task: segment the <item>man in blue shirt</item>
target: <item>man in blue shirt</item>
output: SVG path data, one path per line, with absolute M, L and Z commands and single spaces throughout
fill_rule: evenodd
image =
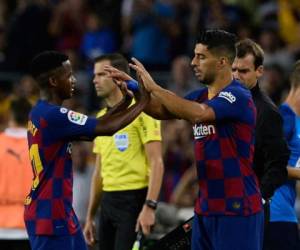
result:
M 192 124 L 194 133 L 195 156 L 197 163 L 199 194 L 195 206 L 195 216 L 192 237 L 192 250 L 238 250 L 242 249 L 257 250 L 262 249 L 263 223 L 263 215 L 261 197 L 257 179 L 252 168 L 254 148 L 254 137 L 256 110 L 249 90 L 238 82 L 232 79 L 231 66 L 235 56 L 235 46 L 236 38 L 233 34 L 220 30 L 208 30 L 200 33 L 194 50 L 195 54 L 191 64 L 199 81 L 206 85 L 206 87 L 193 92 L 184 99 L 165 89 L 156 84 L 140 62 L 135 59 L 131 67 L 137 71 L 140 81 L 151 94 L 151 99 L 144 111 L 158 119 L 170 119 L 174 118 L 187 120 Z M 120 80 L 130 80 L 130 76 L 111 67 L 106 67 L 113 78 Z
M 296 180 L 300 180 L 300 102 L 300 60 L 295 65 L 290 78 L 291 80 L 291 88 L 285 102 L 281 105 L 279 109 L 283 119 L 283 130 L 291 152 L 288 162 L 288 176 L 290 180 L 277 189 L 270 204 L 270 221 L 268 231 L 266 237 L 268 245 L 266 249 L 271 250 L 296 250 L 300 249 L 298 225 L 298 221 L 294 207 L 296 198 Z

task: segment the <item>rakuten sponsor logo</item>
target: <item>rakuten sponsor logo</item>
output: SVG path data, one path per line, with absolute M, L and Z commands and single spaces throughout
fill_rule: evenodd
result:
M 195 139 L 199 139 L 216 133 L 214 125 L 201 125 L 203 124 L 197 125 L 197 124 L 193 126 L 194 138 Z

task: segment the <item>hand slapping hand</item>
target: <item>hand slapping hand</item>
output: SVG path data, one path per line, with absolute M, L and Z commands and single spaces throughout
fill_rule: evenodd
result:
M 155 82 L 149 73 L 145 68 L 142 63 L 135 58 L 132 58 L 133 63 L 130 63 L 129 66 L 136 71 L 137 75 L 141 80 L 141 84 L 143 84 L 146 90 L 151 93 L 152 92 L 160 88 L 161 87 L 157 84 Z

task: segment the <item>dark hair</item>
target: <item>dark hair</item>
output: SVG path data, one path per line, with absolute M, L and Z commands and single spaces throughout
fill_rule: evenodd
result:
M 41 74 L 43 74 L 60 67 L 63 66 L 63 62 L 67 61 L 69 59 L 67 55 L 61 53 L 56 51 L 45 51 L 35 56 L 31 62 L 30 69 L 31 74 L 34 78 L 38 78 Z
M 28 121 L 28 116 L 32 106 L 28 100 L 26 98 L 22 97 L 19 97 L 12 99 L 10 103 L 10 111 L 13 117 L 13 120 L 19 125 L 26 125 Z
M 237 38 L 234 34 L 227 32 L 223 30 L 215 29 L 210 29 L 212 30 L 207 30 L 201 31 L 198 35 L 197 39 L 197 43 L 200 43 L 206 45 L 208 50 L 210 50 L 213 54 L 222 55 L 226 56 L 229 60 L 230 64 L 232 64 L 235 57 L 235 44 L 237 40 Z
M 293 67 L 293 70 L 290 77 L 291 85 L 292 87 L 296 87 L 296 88 L 300 86 L 300 60 L 296 61 L 296 62 Z
M 124 56 L 118 53 L 112 53 L 110 54 L 105 54 L 95 58 L 94 61 L 94 63 L 97 63 L 106 60 L 110 61 L 111 65 L 112 66 L 128 74 L 130 73 L 130 71 L 129 67 L 128 62 Z
M 242 58 L 249 54 L 253 55 L 254 57 L 254 64 L 256 70 L 259 66 L 263 65 L 264 59 L 264 53 L 262 48 L 256 43 L 253 40 L 249 39 L 245 39 L 238 42 L 237 41 L 236 48 L 236 55 L 238 58 Z

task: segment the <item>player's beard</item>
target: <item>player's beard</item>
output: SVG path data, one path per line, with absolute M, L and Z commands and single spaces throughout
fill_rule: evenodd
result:
M 215 72 L 207 72 L 203 78 L 202 81 L 203 84 L 207 85 L 211 85 L 215 80 Z

